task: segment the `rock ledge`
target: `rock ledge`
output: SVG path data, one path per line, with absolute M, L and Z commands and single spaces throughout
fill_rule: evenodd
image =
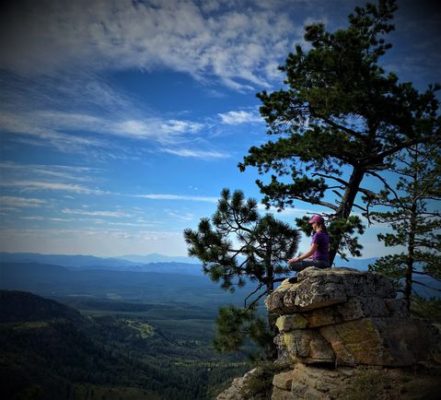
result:
M 365 398 L 362 393 L 357 397 L 356 393 L 366 381 L 375 386 L 377 392 L 373 398 L 409 399 L 430 398 L 431 393 L 439 393 L 441 373 L 441 337 L 439 331 L 427 321 L 410 318 L 403 300 L 398 298 L 391 282 L 383 275 L 346 268 L 320 269 L 310 267 L 299 273 L 297 283 L 291 284 L 286 279 L 265 301 L 268 311 L 278 316 L 276 324 L 279 332 L 275 339 L 279 354 L 278 362 L 284 361 L 287 367 L 275 374 L 272 383 L 272 400 L 301 399 L 320 400 L 324 399 Z M 217 399 L 253 399 L 252 393 L 238 397 L 227 397 L 220 395 Z M 413 396 L 407 397 L 406 393 L 411 393 L 413 381 L 421 390 Z M 407 386 L 403 393 L 399 391 Z

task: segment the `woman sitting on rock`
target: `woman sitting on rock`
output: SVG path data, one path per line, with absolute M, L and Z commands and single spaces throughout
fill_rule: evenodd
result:
M 305 254 L 288 260 L 289 265 L 291 270 L 296 271 L 301 271 L 306 268 L 312 266 L 320 268 L 329 268 L 329 236 L 326 229 L 323 217 L 319 215 L 313 215 L 309 222 L 312 226 L 314 232 L 310 249 Z

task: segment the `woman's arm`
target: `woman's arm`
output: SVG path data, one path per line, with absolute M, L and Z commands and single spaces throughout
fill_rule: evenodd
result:
M 298 257 L 293 258 L 288 260 L 288 263 L 293 263 L 301 261 L 312 256 L 317 249 L 318 248 L 318 244 L 313 242 L 309 250 L 305 253 Z

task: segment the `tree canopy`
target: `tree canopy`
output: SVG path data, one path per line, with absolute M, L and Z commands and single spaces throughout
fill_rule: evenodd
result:
M 356 7 L 354 13 L 350 14 L 348 27 L 331 33 L 321 23 L 305 26 L 305 39 L 311 47 L 306 51 L 299 45 L 280 69 L 286 74 L 285 87 L 272 93 L 262 92 L 257 95 L 262 102 L 260 111 L 268 126 L 268 134 L 276 139 L 259 146 L 252 147 L 239 165 L 241 171 L 251 166 L 257 168 L 260 174 L 272 173 L 269 182 L 257 181 L 267 206 L 273 205 L 281 209 L 300 201 L 324 207 L 331 222 L 329 230 L 333 238 L 330 255 L 331 264 L 337 252 L 344 256 L 347 249 L 353 255 L 360 255 L 361 247 L 353 233 L 364 233 L 361 220 L 353 211 L 368 215 L 372 204 L 382 189 L 389 190 L 383 172 L 394 168 L 390 160 L 403 150 L 419 143 L 440 143 L 440 129 L 439 102 L 436 97 L 437 86 L 431 85 L 422 94 L 408 82 L 401 83 L 396 74 L 384 70 L 380 63 L 382 57 L 391 47 L 384 37 L 395 28 L 391 22 L 396 8 L 396 0 L 379 0 L 377 5 L 369 3 L 364 7 Z M 367 176 L 378 180 L 379 192 L 363 186 Z M 305 227 L 304 221 L 298 220 L 298 226 Z

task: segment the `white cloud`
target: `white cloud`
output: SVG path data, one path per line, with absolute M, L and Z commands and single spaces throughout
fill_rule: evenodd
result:
M 161 150 L 164 152 L 182 157 L 196 158 L 205 159 L 215 159 L 226 158 L 230 157 L 228 154 L 220 152 L 214 151 L 195 150 L 189 149 L 182 149 L 184 148 L 178 149 L 165 148 Z
M 94 147 L 107 148 L 111 146 L 109 142 L 95 137 L 89 134 L 99 134 L 104 137 L 115 136 L 138 140 L 147 140 L 164 145 L 177 143 L 190 134 L 195 134 L 203 128 L 204 124 L 193 121 L 157 118 L 131 119 L 122 119 L 106 117 L 99 117 L 95 115 L 54 111 L 36 111 L 19 113 L 0 112 L 0 132 L 31 136 L 40 140 L 44 144 L 53 146 L 64 151 L 77 151 L 87 147 Z
M 99 171 L 95 168 L 80 166 L 61 165 L 53 164 L 55 165 L 39 164 L 20 164 L 13 162 L 0 162 L 0 172 L 4 180 L 5 179 L 11 180 L 14 178 L 19 178 L 23 176 L 28 176 L 38 177 L 46 179 L 51 178 L 61 179 L 69 181 L 89 181 L 93 178 L 88 174 Z
M 24 217 L 20 217 L 20 219 L 30 221 L 43 221 L 47 218 L 40 216 L 22 216 Z
M 164 67 L 190 74 L 199 79 L 219 78 L 225 85 L 237 90 L 268 87 L 272 75 L 268 74 L 271 66 L 282 61 L 290 49 L 292 43 L 300 38 L 286 12 L 286 4 L 275 4 L 275 8 L 263 7 L 253 1 L 236 3 L 220 2 L 200 5 L 195 1 L 171 0 L 167 1 L 135 2 L 130 0 L 96 1 L 77 0 L 63 5 L 54 0 L 48 0 L 41 6 L 29 1 L 19 9 L 12 7 L 13 12 L 3 26 L 0 36 L 9 40 L 1 44 L 3 56 L 0 61 L 0 67 L 26 74 L 53 72 L 71 68 L 94 70 L 137 68 L 150 70 Z
M 220 118 L 222 123 L 229 125 L 237 125 L 247 123 L 257 123 L 263 121 L 261 117 L 257 114 L 252 112 L 244 111 L 232 111 L 225 113 L 219 113 L 218 115 Z
M 170 210 L 166 210 L 167 215 L 173 218 L 174 219 L 178 219 L 184 221 L 192 221 L 195 219 L 195 215 L 192 213 L 186 212 L 184 213 L 176 211 Z
M 127 217 L 130 215 L 126 213 L 121 211 L 90 211 L 78 209 L 67 209 L 67 208 L 62 210 L 63 215 L 64 214 L 70 214 L 86 216 L 99 217 L 105 217 L 118 218 Z
M 43 205 L 47 204 L 47 201 L 41 199 L 29 198 L 10 196 L 0 196 L 0 207 L 3 208 L 7 207 L 10 208 L 26 208 L 31 207 L 31 208 L 43 206 Z
M 57 182 L 35 181 L 27 180 L 22 180 L 20 181 L 14 181 L 0 182 L 0 187 L 15 188 L 20 189 L 24 191 L 61 191 L 70 192 L 78 194 L 86 194 L 90 195 L 92 194 L 99 195 L 107 193 L 98 189 L 93 189 L 86 187 L 82 185 L 65 183 Z
M 137 195 L 136 197 L 152 200 L 168 200 L 185 201 L 202 202 L 217 203 L 218 199 L 217 197 L 192 196 L 183 195 L 165 194 L 145 194 L 143 195 Z
M 82 149 L 86 146 L 94 146 L 105 147 L 104 143 L 94 138 L 87 138 L 75 135 L 71 135 L 60 132 L 42 123 L 33 115 L 26 115 L 14 114 L 7 112 L 0 112 L 0 132 L 4 132 L 28 136 L 32 138 L 37 139 L 42 143 L 50 144 L 58 149 L 62 151 L 70 151 Z

